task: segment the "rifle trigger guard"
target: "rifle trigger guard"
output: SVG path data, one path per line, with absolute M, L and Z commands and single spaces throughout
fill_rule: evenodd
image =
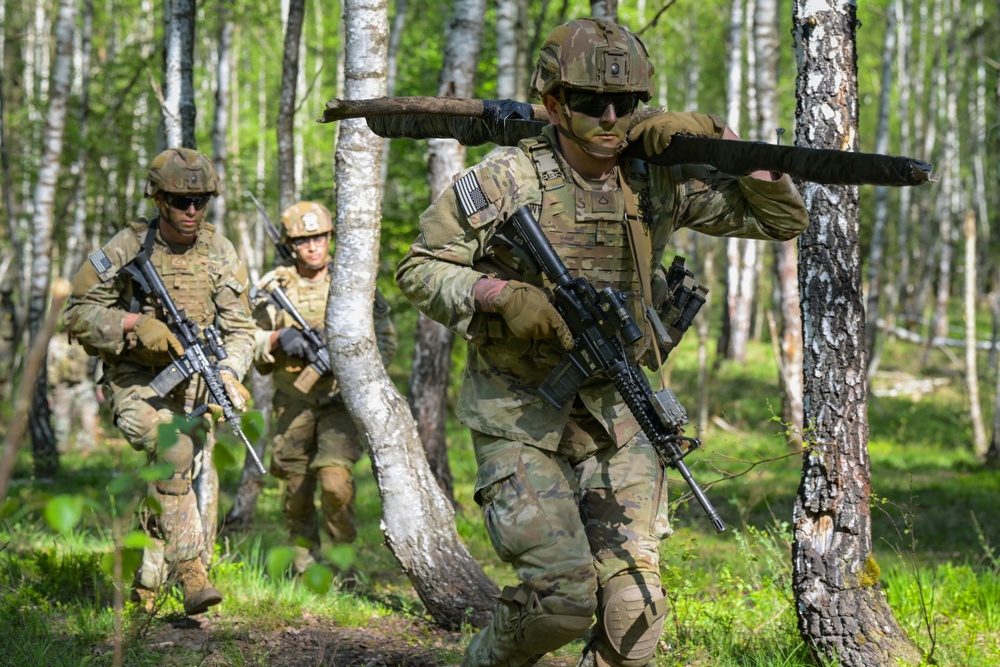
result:
M 679 435 L 672 435 L 667 438 L 667 441 L 677 444 L 678 448 L 681 453 L 680 456 L 674 459 L 675 462 L 683 459 L 689 454 L 701 446 L 701 441 L 699 438 L 695 438 Z

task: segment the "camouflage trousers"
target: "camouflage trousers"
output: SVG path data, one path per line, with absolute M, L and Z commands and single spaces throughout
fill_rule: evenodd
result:
M 139 517 L 142 527 L 152 540 L 153 546 L 145 549 L 137 580 L 143 587 L 154 590 L 165 582 L 173 563 L 191 560 L 200 556 L 207 539 L 214 541 L 214 535 L 206 537 L 199 507 L 192 483 L 200 472 L 203 447 L 211 435 L 209 422 L 205 417 L 187 421 L 183 416 L 204 399 L 200 381 L 183 384 L 168 397 L 160 398 L 148 385 L 156 373 L 150 369 L 124 364 L 107 371 L 105 392 L 110 396 L 114 422 L 133 449 L 145 452 L 149 465 L 168 462 L 174 466 L 174 475 L 168 479 L 154 481 L 147 486 L 147 497 L 159 508 L 156 512 L 148 504 Z
M 635 665 L 654 660 L 660 625 L 645 635 L 646 646 L 638 663 L 615 629 L 607 607 L 612 597 L 620 606 L 619 592 L 627 588 L 640 610 L 661 598 L 657 544 L 671 532 L 667 515 L 665 474 L 654 450 L 642 432 L 617 449 L 599 423 L 580 406 L 575 408 L 556 451 L 544 451 L 533 446 L 476 432 L 472 433 L 479 467 L 475 496 L 483 511 L 490 539 L 499 557 L 513 565 L 522 583 L 515 589 L 504 589 L 492 624 L 475 636 L 465 652 L 462 667 L 522 667 L 535 664 L 541 656 L 584 634 L 598 614 L 591 644 L 607 665 Z
M 60 383 L 52 387 L 52 424 L 60 451 L 69 451 L 73 446 L 81 450 L 90 450 L 96 446 L 98 435 L 98 419 L 99 405 L 96 394 L 96 386 L 89 381 L 74 383 Z
M 277 393 L 274 398 L 275 425 L 274 446 L 270 467 L 272 474 L 286 481 L 283 510 L 290 541 L 303 550 L 314 551 L 320 546 L 320 540 L 315 501 L 316 489 L 320 488 L 320 505 L 323 528 L 334 543 L 352 542 L 356 537 L 352 467 L 361 457 L 363 450 L 355 425 L 342 401 L 318 405 L 302 401 Z M 304 565 L 297 562 L 296 568 L 302 570 Z M 303 563 L 311 561 L 305 554 Z

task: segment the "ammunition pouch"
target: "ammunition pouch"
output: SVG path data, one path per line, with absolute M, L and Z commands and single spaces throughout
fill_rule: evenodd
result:
M 675 256 L 670 267 L 666 272 L 666 287 L 663 297 L 662 303 L 651 306 L 652 313 L 648 313 L 664 361 L 671 351 L 678 346 L 682 337 L 690 326 L 701 307 L 706 303 L 708 288 L 697 282 L 693 273 L 684 267 L 685 257 Z

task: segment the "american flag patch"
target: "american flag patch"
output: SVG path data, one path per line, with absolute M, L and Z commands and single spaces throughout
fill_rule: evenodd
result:
M 104 249 L 98 249 L 89 255 L 89 260 L 103 281 L 107 279 L 107 275 L 113 267 L 113 265 L 103 250 Z
M 488 207 L 489 203 L 481 187 L 475 172 L 470 172 L 454 183 L 454 187 L 458 197 L 459 203 L 467 218 Z

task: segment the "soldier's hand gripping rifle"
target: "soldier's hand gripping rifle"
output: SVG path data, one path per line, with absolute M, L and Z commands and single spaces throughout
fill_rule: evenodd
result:
M 181 382 L 196 374 L 201 376 L 208 390 L 211 404 L 220 406 L 225 420 L 244 444 L 249 455 L 262 475 L 266 470 L 241 427 L 241 417 L 227 391 L 218 363 L 227 357 L 220 335 L 213 324 L 204 328 L 204 339 L 199 334 L 199 327 L 176 307 L 159 275 L 150 260 L 151 248 L 144 248 L 124 269 L 145 293 L 156 299 L 168 317 L 168 325 L 184 349 L 184 353 L 156 376 L 150 384 L 159 397 L 165 397 Z M 198 417 L 210 410 L 207 403 L 195 408 L 187 417 Z M 210 356 L 215 356 L 215 361 L 210 360 Z
M 540 387 L 540 393 L 554 407 L 561 408 L 572 398 L 585 380 L 602 372 L 612 381 L 664 464 L 677 470 L 690 487 L 693 494 L 719 533 L 725 531 L 725 524 L 682 459 L 701 445 L 700 439 L 682 436 L 681 428 L 687 421 L 686 411 L 671 390 L 666 388 L 653 392 L 642 370 L 628 359 L 626 347 L 642 338 L 642 333 L 627 310 L 625 295 L 609 286 L 598 292 L 584 277 L 573 278 L 554 250 L 527 206 L 522 206 L 497 229 L 494 240 L 525 261 L 534 272 L 545 275 L 554 285 L 554 304 L 573 335 L 575 344 Z
M 311 327 L 288 297 L 280 285 L 275 281 L 271 281 L 259 290 L 255 287 L 251 288 L 250 297 L 252 301 L 262 294 L 266 299 L 280 309 L 288 313 L 301 331 L 310 349 L 310 353 L 308 358 L 309 364 L 299 375 L 292 385 L 304 393 L 308 393 L 318 379 L 322 376 L 332 374 L 332 366 L 328 350 L 322 336 L 315 328 Z
M 308 393 L 319 378 L 324 375 L 332 374 L 332 367 L 325 341 L 318 331 L 312 328 L 287 296 L 281 286 L 272 281 L 259 290 L 256 286 L 251 288 L 249 297 L 253 302 L 261 293 L 276 307 L 288 313 L 301 331 L 312 353 L 308 357 L 309 364 L 300 374 L 293 385 L 304 393 Z M 280 257 L 286 261 L 293 260 L 293 255 L 289 248 L 281 242 L 281 235 L 270 219 L 265 209 L 248 189 L 245 193 L 251 198 L 257 209 L 267 234 L 274 244 Z

